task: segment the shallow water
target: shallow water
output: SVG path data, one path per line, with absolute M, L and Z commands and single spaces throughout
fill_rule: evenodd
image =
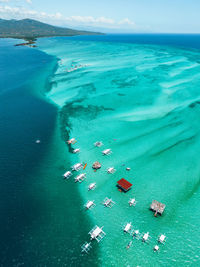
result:
M 54 103 L 60 110 L 61 127 L 63 138 L 68 133 L 79 141 L 73 146 L 82 150 L 78 156 L 65 152 L 71 163 L 62 168 L 63 172 L 69 168 L 71 164 L 79 161 L 89 163 L 86 169 L 87 179 L 81 184 L 76 184 L 82 198 L 83 203 L 89 200 L 95 200 L 96 207 L 84 214 L 90 217 L 93 223 L 103 227 L 107 237 L 98 245 L 100 252 L 96 264 L 100 260 L 100 266 L 180 266 L 198 266 L 200 262 L 199 258 L 200 248 L 199 244 L 200 238 L 198 232 L 200 221 L 198 214 L 199 201 L 200 167 L 199 160 L 200 144 L 199 134 L 200 94 L 199 90 L 200 78 L 200 58 L 198 50 L 157 45 L 88 41 L 84 40 L 61 38 L 53 38 L 38 40 L 39 49 L 62 60 L 55 74 L 52 78 L 52 89 L 47 94 L 48 99 Z M 126 245 L 131 239 L 130 235 L 123 233 L 122 229 L 123 225 L 131 220 L 134 229 L 139 229 L 141 233 L 149 231 L 151 238 L 149 244 L 145 244 L 138 240 L 133 240 L 133 245 L 127 252 Z M 155 218 L 148 208 L 153 198 L 166 204 L 166 209 L 162 217 Z M 116 183 L 122 176 L 134 184 L 132 190 L 125 194 L 119 192 L 116 187 Z M 153 247 L 157 242 L 157 236 L 163 233 L 167 234 L 167 244 L 161 245 L 159 254 L 153 252 Z M 112 209 L 103 208 L 102 202 L 105 197 L 111 197 L 116 203 Z M 102 168 L 94 173 L 91 168 L 92 163 L 98 159 L 102 164 Z M 69 73 L 67 69 L 79 64 L 89 64 L 87 66 Z M 135 197 L 138 202 L 135 207 L 128 207 L 128 201 L 130 197 Z M 101 156 L 101 151 L 105 148 L 111 148 L 113 153 L 106 157 Z M 87 187 L 91 182 L 97 182 L 97 187 L 93 192 L 88 192 Z M 103 141 L 104 145 L 101 149 L 94 149 L 93 143 L 98 140 Z M 112 175 L 107 174 L 105 169 L 110 166 L 114 166 L 118 170 Z M 73 178 L 66 182 L 70 188 L 73 183 Z M 130 173 L 125 170 L 126 166 L 131 167 Z M 87 225 L 85 231 L 89 232 L 91 225 Z M 90 240 L 86 233 L 85 240 Z M 87 257 L 92 257 L 93 251 Z

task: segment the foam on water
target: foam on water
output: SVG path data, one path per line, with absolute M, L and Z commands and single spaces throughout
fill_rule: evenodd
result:
M 64 130 L 70 132 L 70 137 L 75 137 L 78 141 L 74 148 L 79 147 L 82 152 L 78 155 L 69 155 L 73 164 L 79 161 L 89 163 L 86 169 L 87 179 L 82 184 L 78 184 L 83 201 L 95 200 L 96 207 L 87 213 L 97 225 L 103 226 L 107 235 L 100 245 L 102 266 L 160 266 L 199 265 L 200 237 L 198 233 L 200 224 L 198 213 L 199 202 L 200 168 L 200 140 L 199 136 L 200 124 L 200 102 L 199 81 L 200 57 L 197 51 L 150 45 L 143 45 L 76 41 L 59 38 L 43 39 L 38 42 L 39 48 L 48 53 L 62 59 L 62 63 L 52 79 L 52 89 L 46 96 L 59 107 Z M 149 245 L 144 244 L 140 241 L 134 240 L 133 245 L 128 251 L 125 247 L 132 237 L 122 232 L 122 226 L 131 220 L 134 229 L 138 229 L 142 232 L 149 232 L 152 237 Z M 166 204 L 166 210 L 162 217 L 155 218 L 148 208 L 153 198 Z M 123 177 L 133 183 L 133 189 L 126 194 L 120 193 L 116 187 L 116 182 Z M 167 237 L 166 246 L 161 246 L 160 254 L 155 254 L 152 250 L 160 233 L 165 233 Z M 116 203 L 112 209 L 106 209 L 101 203 L 105 197 L 111 197 Z M 90 64 L 86 67 L 69 73 L 65 70 L 70 68 L 71 64 Z M 97 160 L 102 163 L 102 168 L 95 173 L 90 166 Z M 106 157 L 101 156 L 101 152 L 104 148 L 112 148 L 113 154 Z M 133 196 L 138 202 L 135 208 L 129 208 L 128 201 Z M 117 172 L 112 175 L 106 174 L 106 167 L 115 166 Z M 97 187 L 94 191 L 88 192 L 87 187 L 92 182 L 97 182 Z M 101 148 L 94 148 L 93 143 L 100 139 L 105 145 Z M 131 171 L 127 172 L 125 167 L 131 167 Z

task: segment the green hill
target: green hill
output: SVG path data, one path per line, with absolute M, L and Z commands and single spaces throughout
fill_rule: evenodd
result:
M 14 20 L 8 20 L 0 19 L 0 38 L 19 38 L 29 40 L 33 40 L 39 37 L 43 37 L 64 36 L 85 35 L 92 35 L 101 34 L 101 33 L 85 31 L 74 30 L 69 28 L 65 28 L 59 27 L 54 26 L 34 20 L 30 19 Z

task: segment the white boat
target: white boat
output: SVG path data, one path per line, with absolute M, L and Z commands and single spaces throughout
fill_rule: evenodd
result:
M 147 242 L 149 238 L 149 232 L 148 232 L 144 234 L 142 240 L 145 242 Z
M 157 252 L 155 251 L 159 251 L 159 246 L 157 245 L 154 246 L 154 251 Z
M 80 152 L 80 149 L 78 148 L 76 149 L 75 150 L 74 148 L 73 153 L 76 154 Z
M 87 210 L 93 208 L 95 206 L 94 199 L 93 201 L 89 201 L 84 205 Z
M 86 174 L 84 172 L 83 174 L 79 174 L 79 175 L 75 177 L 75 182 L 79 182 L 80 183 L 86 178 Z
M 136 202 L 135 198 L 131 198 L 128 203 L 129 203 L 129 206 L 135 206 L 137 202 Z
M 139 230 L 133 230 L 133 237 L 136 237 L 134 238 L 139 239 L 140 237 L 140 235 Z
M 129 171 L 132 169 L 129 167 L 127 167 L 126 170 Z
M 161 234 L 158 239 L 158 242 L 163 243 L 166 241 L 166 236 L 162 234 Z
M 96 147 L 100 147 L 104 144 L 100 141 L 98 141 L 94 143 L 94 146 Z
M 63 176 L 64 176 L 65 179 L 67 179 L 73 174 L 69 171 L 65 172 Z
M 91 183 L 88 187 L 89 192 L 90 190 L 94 190 L 96 187 L 96 183 Z
M 95 240 L 94 239 L 98 241 L 96 242 L 99 242 L 103 239 L 106 234 L 105 233 L 102 229 L 104 227 L 100 227 L 96 226 L 89 232 L 91 239 L 91 240 Z
M 82 163 L 78 163 L 76 164 L 71 167 L 73 171 L 78 171 L 83 167 Z
M 104 155 L 108 155 L 112 153 L 111 149 L 106 149 L 102 151 L 103 156 Z
M 81 247 L 82 251 L 81 249 L 81 252 L 85 252 L 88 253 L 91 248 L 91 242 L 87 243 L 86 241 Z
M 114 167 L 111 167 L 107 168 L 107 173 L 111 174 L 115 173 L 116 169 L 115 171 Z
M 106 197 L 103 202 L 103 204 L 105 207 L 109 207 L 109 208 L 113 207 L 113 206 L 115 203 L 113 200 Z
M 66 142 L 69 144 L 74 144 L 76 142 L 75 138 L 72 138 Z
M 124 228 L 123 231 L 127 233 L 130 232 L 131 228 L 131 223 L 127 223 Z

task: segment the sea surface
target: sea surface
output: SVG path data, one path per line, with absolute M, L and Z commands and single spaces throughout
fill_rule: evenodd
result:
M 1 233 L 0 250 L 1 266 L 149 266 L 200 266 L 200 237 L 199 233 L 200 221 L 199 215 L 200 171 L 200 35 L 118 35 L 42 38 L 37 41 L 37 49 L 25 47 L 14 47 L 16 40 L 0 40 L 0 160 L 1 197 L 0 208 L 1 218 L 0 225 Z M 92 240 L 92 248 L 88 254 L 81 254 L 81 245 L 90 239 L 88 233 L 94 225 L 102 226 L 106 235 L 100 243 Z M 62 176 L 76 162 L 88 163 L 86 169 L 79 172 L 86 173 L 86 180 L 81 183 L 74 183 L 75 174 L 66 181 Z M 150 241 L 145 243 L 123 232 L 123 227 L 128 222 L 132 222 L 132 230 L 139 230 L 141 235 L 149 231 Z M 154 217 L 148 206 L 155 199 L 167 205 L 162 216 Z M 134 184 L 128 193 L 122 193 L 117 190 L 116 183 L 122 177 Z M 159 244 L 160 250 L 157 254 L 153 249 L 160 234 L 166 234 L 166 244 Z M 106 197 L 112 198 L 115 204 L 112 208 L 106 208 L 101 204 Z M 89 200 L 94 200 L 96 205 L 93 209 L 86 211 L 83 205 Z M 95 173 L 91 166 L 97 159 L 103 167 Z M 77 141 L 73 146 L 68 147 L 65 142 L 74 136 Z M 130 198 L 135 198 L 137 202 L 136 207 L 129 207 L 128 202 Z M 109 147 L 113 153 L 103 157 L 101 151 Z M 97 186 L 94 191 L 88 191 L 88 185 L 92 182 L 96 182 Z M 103 146 L 97 149 L 93 145 L 95 141 L 103 141 Z M 106 172 L 107 167 L 115 167 L 116 171 L 113 175 Z M 80 148 L 80 154 L 72 154 L 72 148 Z M 132 245 L 129 249 L 125 248 L 132 239 Z M 132 168 L 128 173 L 126 167 Z M 36 139 L 41 141 L 38 145 Z

